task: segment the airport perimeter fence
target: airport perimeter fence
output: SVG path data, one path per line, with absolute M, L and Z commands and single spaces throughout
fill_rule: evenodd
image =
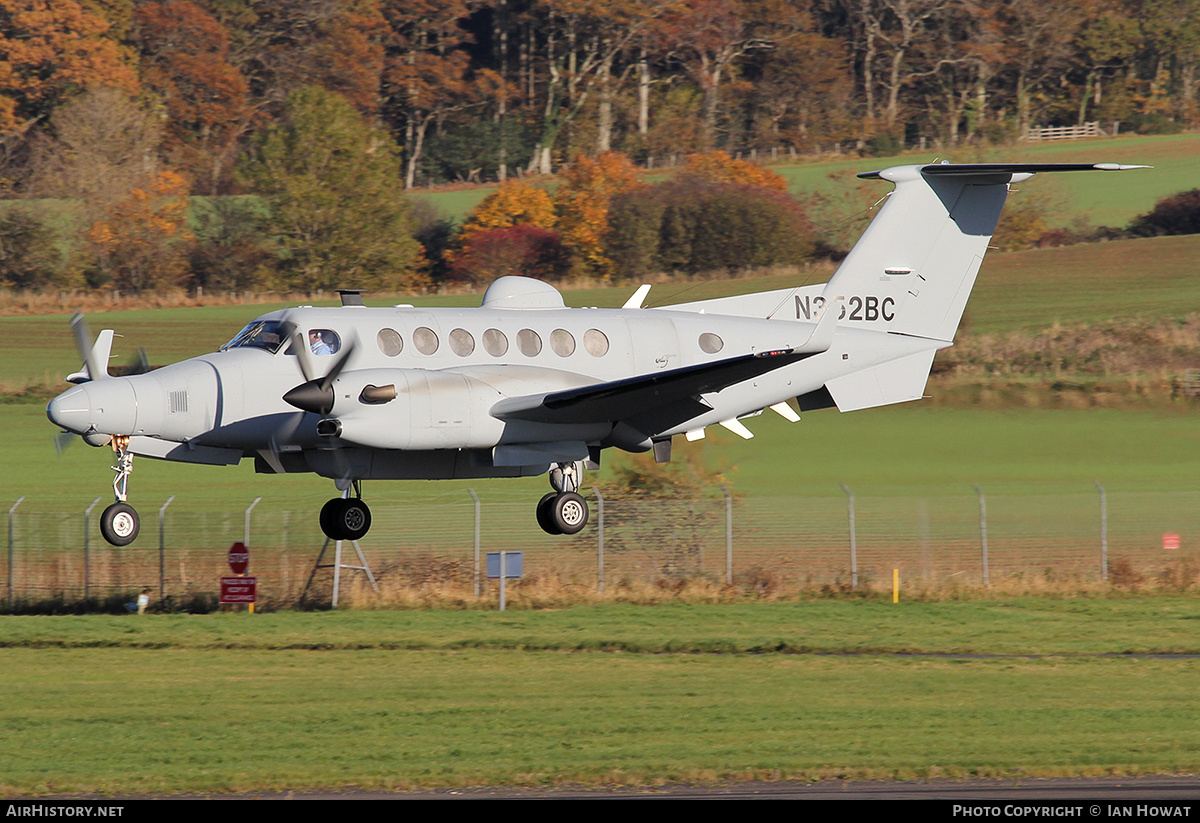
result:
M 851 489 L 826 497 L 709 497 L 685 499 L 601 499 L 594 488 L 585 489 L 593 511 L 590 523 L 578 536 L 552 538 L 534 524 L 533 501 L 523 494 L 477 499 L 471 492 L 446 494 L 416 503 L 372 498 L 373 526 L 359 546 L 379 585 L 423 586 L 450 583 L 494 598 L 494 584 L 485 579 L 486 552 L 523 551 L 525 579 L 551 577 L 608 593 L 636 581 L 657 586 L 699 578 L 721 585 L 842 591 L 858 589 L 890 590 L 895 569 L 904 588 L 941 585 L 990 586 L 1018 581 L 1132 583 L 1173 577 L 1174 588 L 1195 588 L 1200 559 L 1200 491 L 1107 493 L 1099 484 L 1090 494 L 990 494 L 985 491 L 913 497 L 857 496 Z M 155 506 L 142 501 L 142 532 L 132 545 L 115 549 L 100 538 L 97 524 L 103 501 L 76 511 L 51 510 L 25 499 L 9 504 L 7 553 L 1 559 L 8 610 L 40 602 L 125 595 L 149 589 L 152 597 L 183 603 L 196 596 L 212 598 L 229 572 L 226 554 L 234 541 L 246 541 L 250 552 L 250 574 L 257 578 L 260 605 L 289 608 L 307 597 L 327 604 L 332 589 L 335 546 L 320 534 L 316 509 L 276 508 L 268 498 L 246 501 L 246 506 L 216 508 L 180 493 Z M 364 579 L 363 571 L 342 569 L 342 586 Z M 351 545 L 342 546 L 342 564 L 360 565 Z

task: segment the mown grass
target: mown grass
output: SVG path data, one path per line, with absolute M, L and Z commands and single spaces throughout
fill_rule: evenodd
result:
M 1079 656 L 1140 650 L 1195 649 L 1196 604 L 1190 599 L 1154 598 L 953 604 L 809 603 L 716 607 L 605 607 L 522 613 L 360 613 L 99 618 L 7 618 L 0 622 L 0 741 L 0 793 L 7 795 L 76 792 L 212 792 L 352 787 L 379 788 L 580 782 L 646 784 L 672 780 L 1090 775 L 1193 771 L 1200 767 L 1197 660 Z M 1025 654 L 1057 651 L 1057 656 L 985 658 L 888 657 L 873 652 L 924 650 Z M 836 656 L 779 653 L 822 648 Z

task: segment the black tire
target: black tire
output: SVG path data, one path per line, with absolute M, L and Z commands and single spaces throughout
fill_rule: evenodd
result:
M 320 523 L 322 531 L 332 540 L 358 540 L 366 535 L 371 525 L 371 513 L 366 503 L 359 498 L 335 498 L 328 501 L 323 507 L 320 514 Z
M 321 530 L 331 540 L 339 540 L 343 539 L 337 529 L 337 511 L 343 502 L 343 498 L 333 498 L 326 502 L 320 511 L 319 520 Z
M 103 511 L 100 520 L 100 527 L 101 533 L 105 540 L 112 545 L 120 547 L 128 545 L 134 541 L 140 532 L 140 519 L 136 511 L 131 505 L 120 501 L 112 504 Z
M 536 517 L 538 525 L 548 534 L 553 535 L 561 535 L 562 533 L 555 520 L 552 509 L 554 501 L 559 495 L 556 493 L 552 492 L 545 495 L 538 503 L 536 509 Z
M 589 510 L 585 499 L 580 495 L 574 492 L 564 492 L 555 496 L 551 509 L 555 525 L 560 529 L 562 534 L 571 535 L 578 533 L 586 526 L 589 518 Z

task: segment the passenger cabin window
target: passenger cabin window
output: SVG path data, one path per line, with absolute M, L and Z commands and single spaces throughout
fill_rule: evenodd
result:
M 341 348 L 341 342 L 337 333 L 329 329 L 308 329 L 308 343 L 314 355 L 333 355 Z
M 456 328 L 450 332 L 449 338 L 451 350 L 457 355 L 464 357 L 473 353 L 475 346 L 474 338 L 469 332 L 461 328 Z
M 584 349 L 591 355 L 597 357 L 603 357 L 609 350 L 609 342 L 607 336 L 601 331 L 594 329 L 588 329 L 584 335 Z
M 492 328 L 485 331 L 482 338 L 484 348 L 487 353 L 495 357 L 500 357 L 507 353 L 509 345 L 507 337 L 500 330 Z
M 565 357 L 574 353 L 576 345 L 574 338 L 569 332 L 563 329 L 556 329 L 551 334 L 551 347 L 554 352 L 560 356 Z
M 397 331 L 389 328 L 386 328 L 379 331 L 377 335 L 377 344 L 381 352 L 389 357 L 396 357 L 403 351 L 403 339 Z
M 518 347 L 522 354 L 532 357 L 538 355 L 542 348 L 542 342 L 540 336 L 534 331 L 530 329 L 523 329 L 518 332 L 517 340 L 518 342 Z
M 438 350 L 439 342 L 437 335 L 433 330 L 426 327 L 419 327 L 413 333 L 413 341 L 415 346 L 420 353 L 427 355 L 432 355 Z
M 713 354 L 720 352 L 723 347 L 723 340 L 718 335 L 711 333 L 704 333 L 699 336 L 699 346 L 704 353 Z

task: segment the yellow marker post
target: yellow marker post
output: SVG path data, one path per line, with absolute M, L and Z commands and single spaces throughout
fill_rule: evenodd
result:
M 898 603 L 899 593 L 899 587 L 898 568 L 893 568 L 893 603 Z

